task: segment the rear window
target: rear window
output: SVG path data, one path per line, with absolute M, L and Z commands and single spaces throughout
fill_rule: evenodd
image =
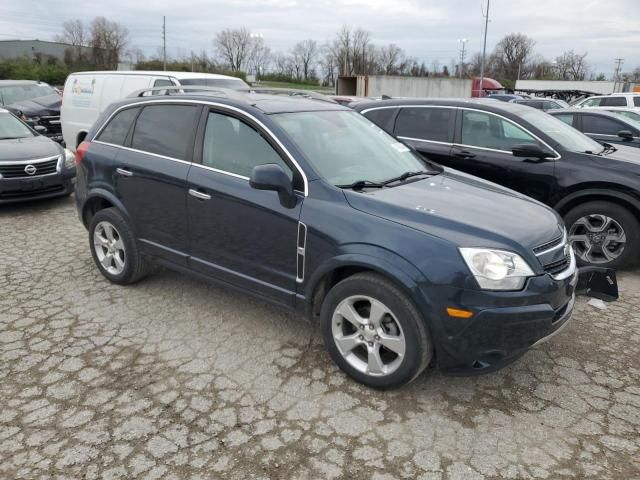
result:
M 396 121 L 395 135 L 400 136 L 433 141 L 448 142 L 452 142 L 453 121 L 455 110 L 451 108 L 402 108 Z
M 128 133 L 140 109 L 137 107 L 123 110 L 115 115 L 104 128 L 98 136 L 96 140 L 108 143 L 123 146 L 125 142 Z
M 620 107 L 627 106 L 627 102 L 625 97 L 619 96 L 620 97 L 615 97 L 611 96 L 613 97 L 606 97 L 602 98 L 600 105 L 601 106 L 609 106 L 609 107 L 613 106 Z
M 187 154 L 192 145 L 191 141 L 195 127 L 196 119 L 200 106 L 174 105 L 154 105 L 144 107 L 137 120 L 132 141 L 132 148 L 148 152 L 183 160 L 187 159 Z

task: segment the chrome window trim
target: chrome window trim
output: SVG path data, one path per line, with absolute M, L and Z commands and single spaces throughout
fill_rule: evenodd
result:
M 431 140 L 422 139 L 418 138 L 401 136 L 397 136 L 397 138 L 405 140 L 416 141 L 429 143 L 445 145 L 451 146 L 454 144 L 450 142 L 446 142 Z
M 174 161 L 186 164 L 192 164 L 192 162 L 187 161 L 168 156 L 146 151 L 124 146 L 98 140 L 92 140 L 91 143 L 95 143 L 109 146 L 114 147 L 128 151 L 149 155 L 160 158 Z
M 198 167 L 202 169 L 209 170 L 218 173 L 226 175 L 240 179 L 242 179 L 248 182 L 251 178 L 238 174 L 236 174 L 232 172 L 225 171 L 197 163 L 192 163 L 193 166 Z
M 406 108 L 445 108 L 463 110 L 467 110 L 489 114 L 503 119 L 526 132 L 546 147 L 557 156 L 551 160 L 560 160 L 562 157 L 556 150 L 552 148 L 544 141 L 523 126 L 500 114 L 480 109 L 467 107 L 440 105 L 397 105 L 393 106 L 372 107 L 359 112 L 364 115 L 367 112 L 375 110 L 395 108 L 399 109 Z M 442 142 L 440 143 L 458 146 L 472 148 L 503 153 L 507 153 L 513 155 L 511 151 L 502 150 L 459 143 L 454 143 Z M 437 142 L 433 141 L 420 139 L 412 139 L 415 140 L 429 142 Z
M 270 129 L 254 116 L 239 108 L 227 104 L 210 101 L 201 100 L 175 99 L 159 99 L 155 100 L 144 100 L 137 102 L 129 103 L 114 110 L 102 124 L 91 140 L 93 143 L 97 138 L 113 116 L 122 110 L 139 105 L 160 104 L 169 104 L 173 103 L 182 104 L 187 104 L 206 105 L 218 107 L 232 111 L 247 119 L 251 120 L 261 127 L 271 138 L 285 153 L 289 160 L 298 171 L 303 180 L 304 188 L 303 194 L 306 198 L 309 193 L 308 178 L 303 170 L 290 152 Z M 127 149 L 168 159 L 201 166 L 203 165 L 153 153 L 112 144 L 105 142 L 99 142 L 101 143 L 121 148 Z M 207 167 L 215 171 L 229 175 L 242 178 L 247 178 L 230 172 L 226 172 Z

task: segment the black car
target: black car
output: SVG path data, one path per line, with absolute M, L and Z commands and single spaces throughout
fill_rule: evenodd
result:
M 48 138 L 42 135 L 8 111 L 0 108 L 0 204 L 21 202 L 19 201 L 41 199 L 68 195 L 73 192 L 75 172 L 75 159 L 73 154 Z
M 570 106 L 565 102 L 561 100 L 550 99 L 540 98 L 528 98 L 526 99 L 517 99 L 511 100 L 512 103 L 516 103 L 522 105 L 530 106 L 530 107 L 545 111 L 548 111 L 560 109 L 566 109 Z
M 321 322 L 325 344 L 336 363 L 356 380 L 375 387 L 392 387 L 411 381 L 431 362 L 448 371 L 472 372 L 489 371 L 510 361 L 565 326 L 573 309 L 577 277 L 575 260 L 561 219 L 554 211 L 522 195 L 468 175 L 443 168 L 424 159 L 354 111 L 336 104 L 303 98 L 234 93 L 227 98 L 202 94 L 131 98 L 112 105 L 102 115 L 77 150 L 78 180 L 76 195 L 79 216 L 89 232 L 89 246 L 97 268 L 111 282 L 127 285 L 144 277 L 152 261 L 235 287 L 297 311 L 307 318 Z
M 57 90 L 45 83 L 41 82 L 25 80 L 0 80 L 0 106 L 13 113 L 33 127 L 42 125 L 46 130 L 42 133 L 56 142 L 63 142 L 60 119 L 62 96 Z
M 483 100 L 409 99 L 358 103 L 354 109 L 428 158 L 442 165 L 486 179 L 524 194 L 554 208 L 564 219 L 569 231 L 570 241 L 581 263 L 615 268 L 635 266 L 640 256 L 640 151 L 634 148 L 600 144 L 561 121 L 539 110 L 516 104 Z
M 619 144 L 632 147 L 640 147 L 640 123 L 624 117 L 620 115 L 599 109 L 569 109 L 560 111 L 548 112 L 569 125 L 570 125 L 597 141 L 612 144 Z

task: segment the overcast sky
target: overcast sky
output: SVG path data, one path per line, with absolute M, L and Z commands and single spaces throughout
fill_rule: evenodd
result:
M 0 39 L 52 39 L 60 30 L 63 20 L 79 18 L 89 21 L 98 14 L 120 22 L 129 29 L 131 46 L 138 46 L 147 54 L 154 54 L 161 45 L 162 14 L 167 16 L 167 46 L 169 55 L 188 55 L 190 51 L 212 50 L 212 39 L 217 31 L 226 28 L 245 27 L 264 36 L 265 41 L 272 50 L 286 50 L 299 40 L 310 38 L 323 42 L 332 38 L 342 24 L 368 29 L 377 44 L 397 43 L 408 54 L 426 62 L 429 67 L 434 60 L 446 65 L 459 55 L 458 39 L 468 38 L 467 48 L 471 53 L 482 50 L 482 18 L 481 7 L 487 0 L 181 0 L 176 1 L 86 0 L 0 0 Z M 624 58 L 623 72 L 640 66 L 640 0 L 492 0 L 487 50 L 491 51 L 498 40 L 509 32 L 521 32 L 536 40 L 535 52 L 551 60 L 566 50 L 588 53 L 587 59 L 593 71 L 612 75 L 615 58 Z

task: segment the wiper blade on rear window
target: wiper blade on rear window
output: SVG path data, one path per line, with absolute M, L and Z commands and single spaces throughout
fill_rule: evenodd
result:
M 374 182 L 367 180 L 359 180 L 349 184 L 336 185 L 339 188 L 352 189 L 356 190 L 360 190 L 364 188 L 382 188 L 386 185 L 380 183 Z
M 399 181 L 404 181 L 410 178 L 423 175 L 434 175 L 438 172 L 422 170 L 424 171 L 409 171 L 402 174 L 398 176 L 387 180 L 381 183 L 383 185 L 387 185 Z

